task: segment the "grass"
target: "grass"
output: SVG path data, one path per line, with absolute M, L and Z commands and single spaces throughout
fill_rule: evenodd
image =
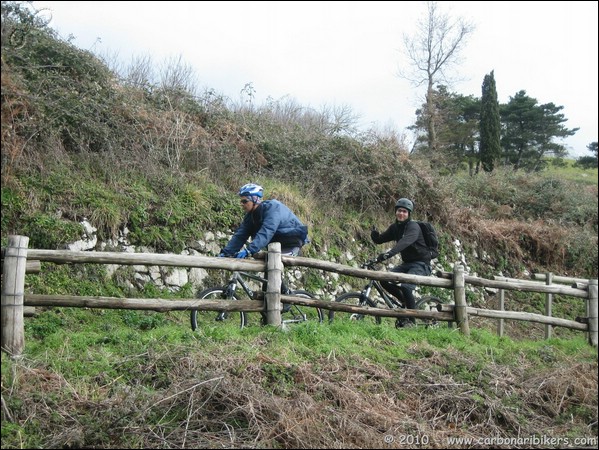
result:
M 262 327 L 255 325 L 240 329 L 236 323 L 202 323 L 195 333 L 189 327 L 187 312 L 154 313 L 125 310 L 87 310 L 75 308 L 53 308 L 26 322 L 26 356 L 31 357 L 42 357 L 65 364 L 64 372 L 68 374 L 70 363 L 77 367 L 93 354 L 88 374 L 92 379 L 107 368 L 101 364 L 104 358 L 95 356 L 108 354 L 125 358 L 131 354 L 143 353 L 150 347 L 157 349 L 172 346 L 201 347 L 202 351 L 218 353 L 224 345 L 234 353 L 255 354 L 254 347 L 258 342 L 261 351 L 267 350 L 273 357 L 299 361 L 303 359 L 328 355 L 332 353 L 355 354 L 384 364 L 390 357 L 412 358 L 407 351 L 413 344 L 424 345 L 440 350 L 454 348 L 473 358 L 484 360 L 489 359 L 489 349 L 493 348 L 493 360 L 509 363 L 504 354 L 523 353 L 529 358 L 537 358 L 540 350 L 549 346 L 557 352 L 578 354 L 582 358 L 590 360 L 596 359 L 597 351 L 586 343 L 582 333 L 572 339 L 544 341 L 515 341 L 507 337 L 499 337 L 483 329 L 474 329 L 470 337 L 462 335 L 456 328 L 416 328 L 396 330 L 392 320 L 384 320 L 380 326 L 364 321 L 335 321 L 331 324 L 311 322 L 291 325 L 286 333 L 274 327 Z M 102 365 L 100 369 L 94 368 L 95 363 Z
M 548 164 L 547 169 L 540 173 L 547 177 L 554 177 L 580 183 L 586 185 L 593 185 L 595 186 L 599 183 L 598 178 L 598 174 L 599 170 L 597 168 L 589 169 L 583 169 L 574 166 L 575 160 L 569 159 L 565 159 L 563 165 Z
M 405 433 L 417 429 L 430 435 L 432 444 L 440 445 L 441 430 L 452 428 L 451 414 L 463 415 L 460 426 L 474 431 L 486 421 L 485 429 L 509 436 L 514 407 L 520 410 L 522 433 L 543 423 L 578 436 L 596 417 L 596 410 L 579 396 L 596 399 L 597 349 L 588 345 L 583 333 L 572 338 L 532 341 L 501 338 L 484 329 L 474 329 L 469 337 L 452 328 L 416 328 L 396 330 L 391 319 L 377 325 L 367 322 L 300 323 L 284 331 L 274 327 L 223 325 L 203 322 L 195 333 L 189 328 L 187 312 L 164 313 L 66 308 L 53 308 L 26 320 L 26 345 L 23 359 L 2 358 L 3 448 L 93 447 L 97 448 L 230 447 L 290 448 L 305 445 L 323 448 L 368 447 L 367 442 L 378 442 L 387 429 Z M 553 379 L 573 384 L 558 415 L 545 417 L 546 403 L 560 402 L 552 396 L 564 397 L 564 390 L 547 391 L 539 406 L 527 400 L 536 390 L 537 378 L 541 373 L 550 387 Z M 353 425 L 342 434 L 324 429 L 337 430 L 336 419 Z M 482 412 L 466 419 L 469 410 L 475 407 Z M 289 427 L 287 433 L 271 433 Z M 369 421 L 377 417 L 378 427 Z M 571 380 L 573 369 L 578 381 Z M 443 414 L 439 408 L 454 411 Z

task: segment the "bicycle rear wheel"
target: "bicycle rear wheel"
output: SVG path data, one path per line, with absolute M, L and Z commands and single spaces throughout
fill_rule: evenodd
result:
M 429 311 L 437 311 L 437 306 L 443 303 L 441 299 L 431 296 L 424 296 L 416 301 L 416 309 L 420 310 Z M 420 319 L 421 323 L 427 327 L 438 327 L 439 325 L 437 321 L 433 319 Z
M 281 316 L 283 323 L 296 323 L 311 320 L 316 320 L 320 323 L 322 323 L 324 319 L 324 312 L 319 308 L 309 307 L 293 304 L 287 304 L 283 303 L 283 310 Z M 307 291 L 303 290 L 290 291 L 289 295 L 304 298 L 315 299 L 314 295 Z
M 246 313 L 242 312 L 212 311 L 202 311 L 192 308 L 190 316 L 192 330 L 195 331 L 198 327 L 200 323 L 205 326 L 209 324 L 224 324 L 238 321 L 241 329 L 247 325 L 247 320 Z M 198 293 L 197 298 L 203 300 L 220 300 L 227 299 L 225 289 L 220 287 L 215 288 L 208 288 Z M 231 300 L 238 300 L 234 296 Z
M 335 319 L 344 321 L 372 320 L 378 324 L 381 324 L 381 317 L 349 312 L 329 310 L 329 324 Z M 336 297 L 335 302 L 362 307 L 371 306 L 361 292 L 349 292 Z

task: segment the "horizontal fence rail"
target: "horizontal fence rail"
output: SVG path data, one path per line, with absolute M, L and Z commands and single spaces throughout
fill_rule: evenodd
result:
M 180 310 L 265 312 L 268 324 L 281 325 L 281 302 L 338 311 L 384 317 L 410 317 L 457 323 L 462 333 L 469 334 L 468 315 L 498 319 L 501 331 L 504 319 L 543 323 L 546 327 L 557 326 L 587 332 L 590 345 L 597 346 L 597 281 L 547 275 L 535 274 L 535 278 L 545 280 L 541 282 L 500 277 L 490 280 L 464 274 L 463 266 L 456 264 L 453 272 L 438 272 L 436 277 L 367 270 L 310 258 L 282 256 L 279 243 L 269 244 L 268 253 L 260 253 L 255 260 L 143 253 L 89 252 L 77 251 L 27 249 L 28 238 L 23 236 L 9 236 L 8 246 L 2 249 L 2 350 L 12 355 L 21 355 L 24 345 L 23 307 L 51 306 L 148 310 L 159 312 Z M 110 264 L 187 267 L 266 273 L 268 281 L 266 292 L 256 292 L 256 299 L 239 301 L 184 299 L 176 300 L 56 295 L 25 294 L 24 273 L 38 273 L 41 269 L 40 261 L 60 264 Z M 438 311 L 431 311 L 361 307 L 324 300 L 282 295 L 280 291 L 283 268 L 292 266 L 312 268 L 359 278 L 409 283 L 453 290 L 454 304 L 439 305 Z M 545 293 L 549 300 L 545 315 L 503 310 L 503 290 L 512 290 Z M 583 298 L 587 301 L 587 316 L 573 320 L 551 317 L 550 298 L 554 294 Z M 470 307 L 466 303 L 464 287 L 468 285 L 499 289 L 501 294 L 501 311 Z M 553 281 L 573 284 L 569 286 L 550 283 Z
M 551 317 L 540 314 L 525 312 L 491 310 L 472 307 L 468 307 L 466 308 L 468 315 L 490 318 L 501 319 L 506 319 L 533 322 L 558 326 L 583 331 L 587 331 L 588 327 L 587 323 L 571 320 Z M 454 305 L 439 305 L 439 310 L 450 312 L 454 309 Z
M 589 280 L 581 278 L 569 277 L 556 275 L 552 275 L 551 278 L 554 283 L 558 283 L 573 284 L 580 283 L 587 284 Z M 534 273 L 533 276 L 534 279 L 544 281 L 547 279 L 547 274 Z

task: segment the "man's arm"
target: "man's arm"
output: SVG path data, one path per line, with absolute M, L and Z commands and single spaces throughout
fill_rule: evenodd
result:
M 406 225 L 403 236 L 399 239 L 393 248 L 387 253 L 389 258 L 394 256 L 404 250 L 408 247 L 416 242 L 419 236 L 420 232 L 420 228 L 418 224 L 413 221 L 409 221 Z
M 241 224 L 232 237 L 228 243 L 222 251 L 225 256 L 232 256 L 236 254 L 244 245 L 247 241 L 250 235 L 251 228 L 250 219 L 247 214 Z
M 267 204 L 263 203 L 262 206 L 264 209 L 262 213 L 262 223 L 260 228 L 254 237 L 251 243 L 248 247 L 248 251 L 253 255 L 269 244 L 277 230 L 279 226 L 281 218 L 280 204 L 274 203 Z

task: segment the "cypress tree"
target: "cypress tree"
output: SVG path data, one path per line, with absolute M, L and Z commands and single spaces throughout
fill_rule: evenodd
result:
M 487 172 L 493 171 L 496 161 L 498 161 L 501 155 L 500 136 L 500 123 L 499 104 L 497 98 L 496 84 L 494 77 L 494 70 L 491 73 L 485 76 L 482 86 L 481 113 L 480 122 L 480 158 L 483 169 Z

